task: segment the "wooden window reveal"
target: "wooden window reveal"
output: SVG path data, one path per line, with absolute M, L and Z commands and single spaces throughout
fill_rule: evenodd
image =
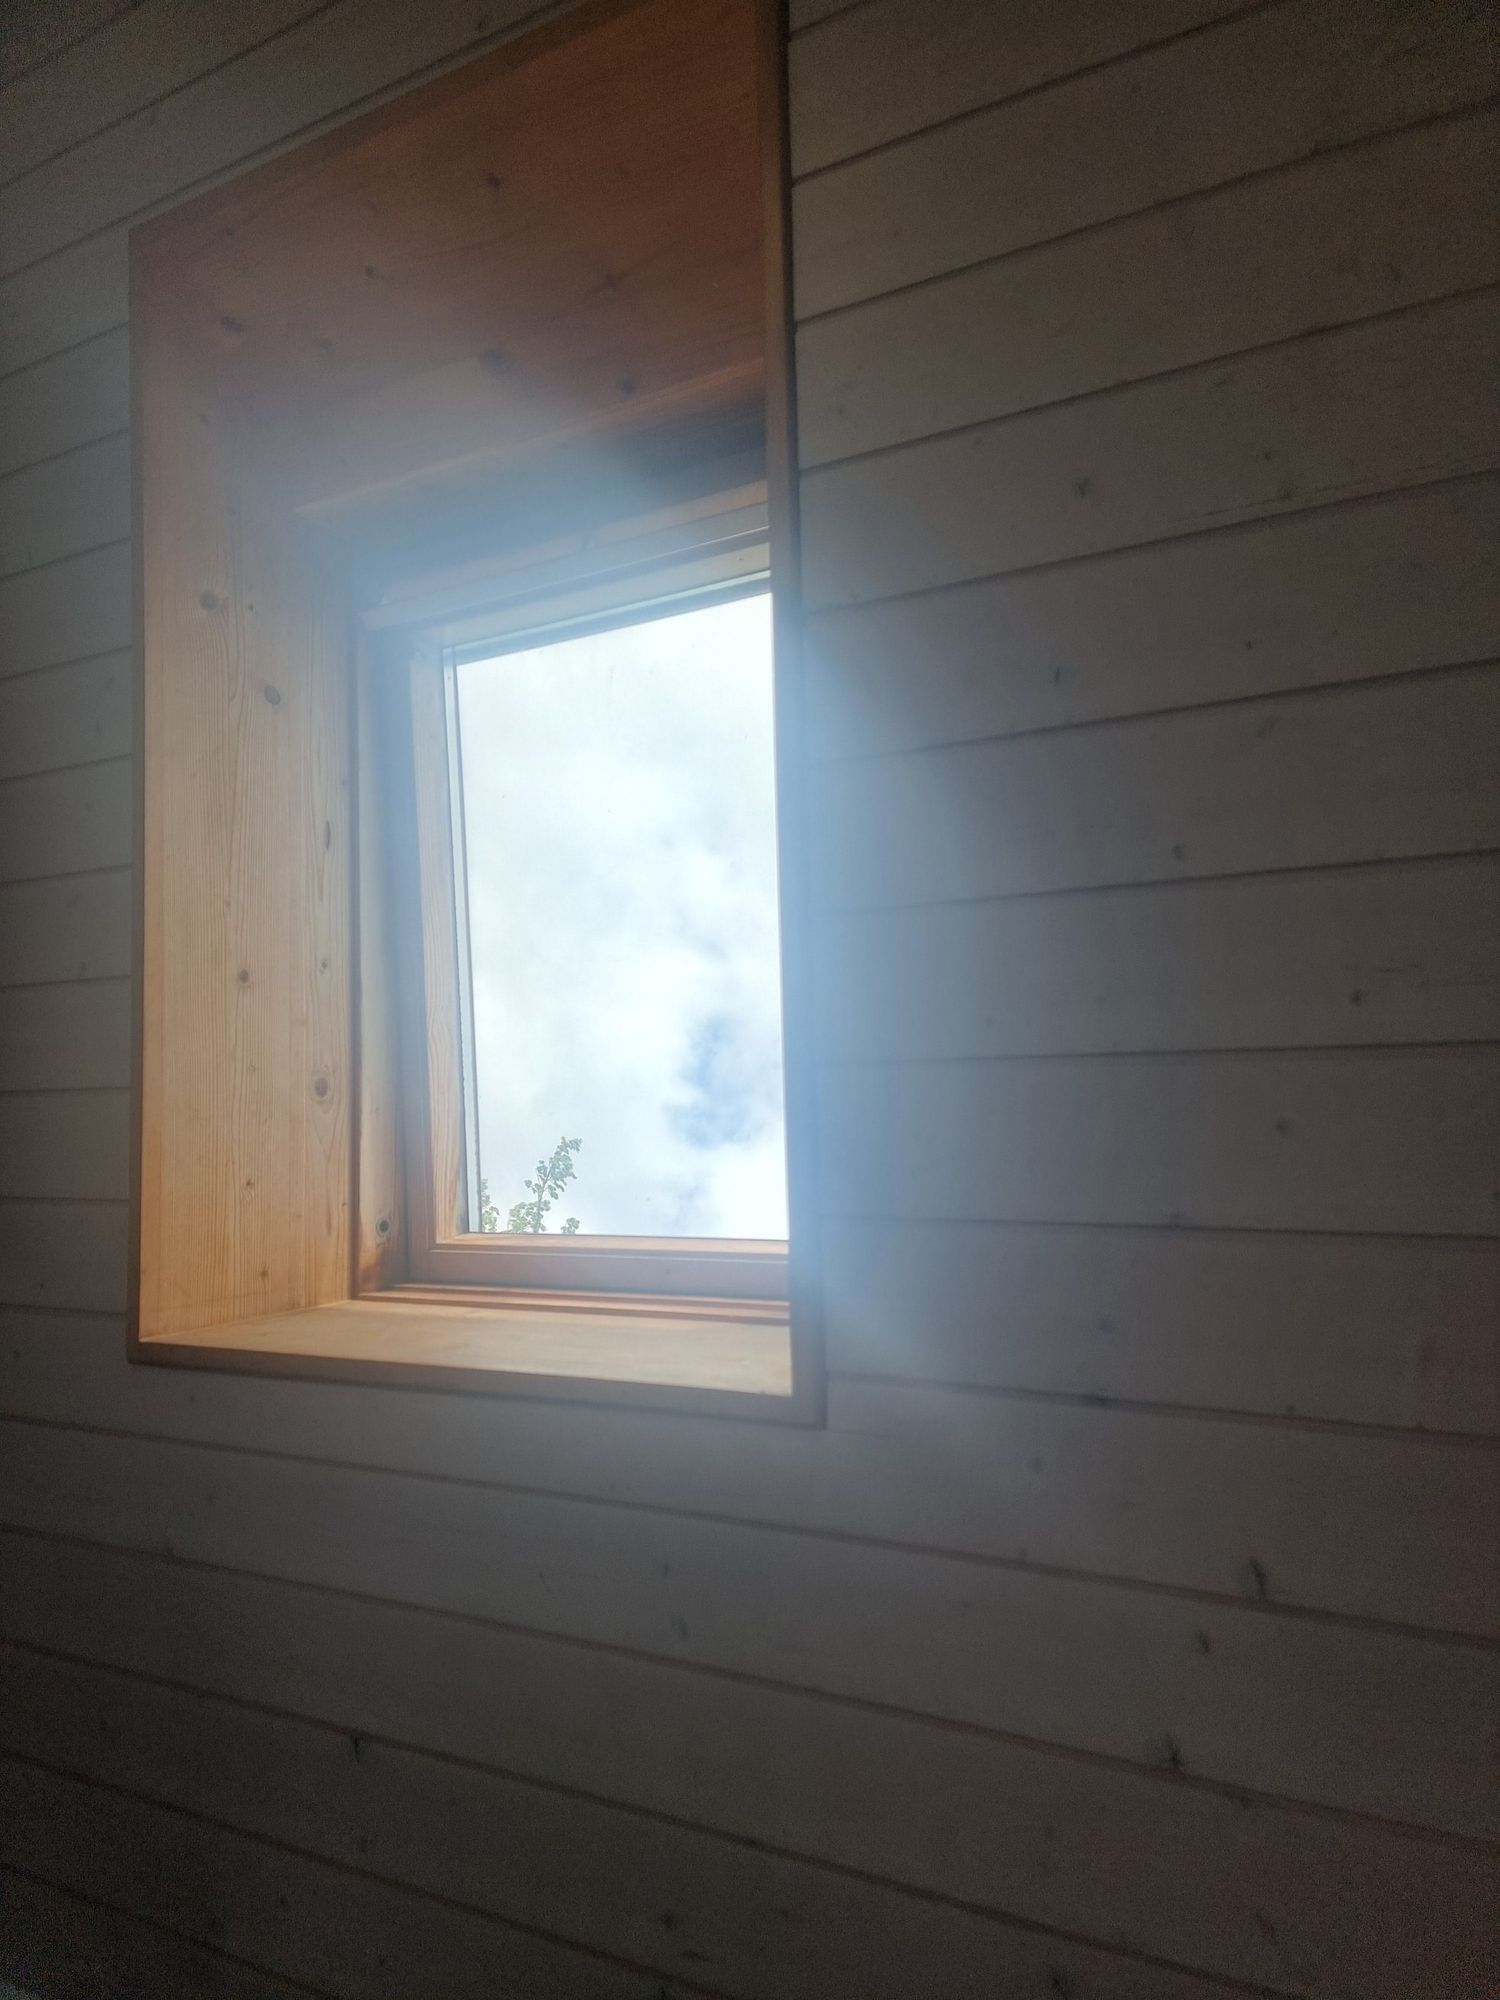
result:
M 132 1354 L 139 1359 L 626 1400 L 808 1421 L 821 1407 L 803 932 L 801 739 L 785 205 L 784 24 L 763 0 L 600 0 L 133 232 L 131 264 L 140 621 L 139 1030 Z M 547 1241 L 477 1234 L 461 1163 L 463 1074 L 452 890 L 431 872 L 453 863 L 443 764 L 443 660 L 457 647 L 563 621 L 618 618 L 696 590 L 734 588 L 768 568 L 774 609 L 775 743 L 782 935 L 789 1242 Z

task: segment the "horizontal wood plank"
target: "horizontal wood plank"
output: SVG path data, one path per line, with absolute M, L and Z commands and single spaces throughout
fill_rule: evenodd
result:
M 1430 8 L 1415 0 L 1294 0 L 1294 4 L 1248 10 L 1238 18 L 1094 69 L 818 175 L 796 189 L 793 206 L 796 310 L 801 319 L 1488 98 L 1493 94 L 1499 32 L 1490 9 L 1473 4 Z M 881 86 L 894 97 L 902 87 L 904 68 Z
M 0 1195 L 16 1199 L 56 1199 L 86 1201 L 124 1200 L 128 1194 L 128 1091 L 110 1089 L 83 1091 L 36 1091 L 0 1096 Z
M 127 537 L 130 531 L 130 460 L 128 440 L 117 435 L 0 478 L 0 576 L 36 567 Z
M 791 43 L 792 173 L 800 176 L 934 124 L 1023 93 L 1087 67 L 1100 65 L 1234 11 L 1238 0 L 1100 0 L 1060 8 L 1032 0 L 997 8 L 991 0 L 931 0 L 915 9 L 908 0 L 868 0 Z M 858 91 L 848 88 L 851 76 L 861 79 Z
M 833 908 L 934 902 L 1479 851 L 1500 845 L 1500 798 L 1492 779 L 1500 734 L 1500 664 L 1249 702 L 827 766 L 818 807 L 814 876 L 821 904 Z
M 156 2000 L 298 2000 L 308 1989 L 292 1986 L 107 1905 L 88 1901 L 67 1889 L 0 1868 L 0 1908 L 6 1912 L 8 1936 L 0 1937 L 0 1975 L 52 2000 L 95 2000 L 110 1988 L 152 1994 Z
M 1337 1804 L 1460 1832 L 1496 1832 L 1494 1792 L 1473 1754 L 1473 1717 L 1500 1694 L 1500 1654 L 1411 1634 L 1278 1615 L 1261 1606 L 1164 1598 L 1138 1589 L 848 1541 L 427 1480 L 8 1423 L 0 1465 L 0 1518 L 10 1525 L 152 1551 L 396 1600 L 1036 1738 L 1302 1799 Z
M 1269 1599 L 1443 1628 L 1484 1631 L 1500 1623 L 1500 1582 L 1458 1529 L 1492 1506 L 1493 1457 L 1482 1447 L 1235 1424 L 854 1381 L 832 1384 L 828 1431 L 740 1426 L 727 1433 L 712 1418 L 656 1417 L 623 1431 L 614 1413 L 505 1404 L 494 1412 L 358 1390 L 279 1383 L 241 1397 L 229 1383 L 214 1384 L 215 1412 L 201 1376 L 158 1387 L 156 1370 L 126 1366 L 118 1327 L 57 1329 L 10 1316 L 10 1374 L 0 1394 L 0 1411 L 31 1420 L 81 1423 L 456 1478 L 493 1479 L 498 1465 L 508 1486 L 932 1549 Z M 1395 1559 L 1408 1541 L 1416 1552 L 1443 1549 L 1445 1560 Z M 1214 1504 L 1182 1509 L 1182 1491 L 1213 1492 Z
M 1500 859 L 1486 857 L 1035 897 L 844 912 L 827 918 L 820 933 L 817 1044 L 824 1059 L 889 1060 L 1500 1040 Z
M 989 1220 L 1494 1236 L 1500 1231 L 1496 1136 L 1500 1129 L 1500 1051 L 1492 1045 L 1471 1050 L 1148 1056 L 897 1065 L 825 1064 L 820 1077 L 824 1198 L 833 1216 L 925 1220 Z
M 1500 478 L 1482 476 L 1093 558 L 1061 567 L 968 583 L 918 596 L 827 612 L 810 620 L 809 735 L 820 756 L 891 751 L 1500 657 L 1500 617 L 1489 578 L 1493 548 L 1500 539 Z
M 1485 194 L 1500 138 L 1500 111 L 1491 106 L 1232 185 L 810 323 L 798 339 L 799 449 L 803 468 L 1033 408 L 1500 280 L 1500 244 Z M 1075 9 L 1048 9 L 1048 20 L 1073 21 Z M 1446 217 L 1442 232 L 1430 226 L 1435 208 Z
M 123 1312 L 126 1301 L 128 1214 L 125 1202 L 47 1201 L 0 1198 L 0 1303 L 56 1309 Z
M 90 1089 L 128 1086 L 130 1065 L 130 998 L 127 980 L 109 978 L 76 985 L 0 987 L 0 1091 Z
M 0 1860 L 153 1922 L 336 2000 L 372 2000 L 417 1985 L 434 1964 L 442 1967 L 445 1994 L 456 2000 L 492 2000 L 497 1989 L 548 2000 L 575 2000 L 581 1990 L 602 2000 L 658 2000 L 662 1981 L 651 1972 L 596 1958 L 548 1938 L 501 1926 L 477 1912 L 407 1891 L 387 1881 L 252 1839 L 217 1825 L 6 1758 L 0 1769 Z
M 312 11 L 317 0 L 241 0 L 232 10 L 215 6 L 212 0 L 136 0 L 116 19 L 54 57 L 46 67 L 10 84 L 0 96 L 0 181 L 10 181 L 101 129 L 180 89 L 219 64 L 279 32 Z
M 0 379 L 0 475 L 90 443 L 128 424 L 128 338 L 123 326 Z
M 31 671 L 129 647 L 132 640 L 131 612 L 132 592 L 129 543 L 124 542 L 0 580 L 0 677 Z
M 62 771 L 0 782 L 0 881 L 14 882 L 122 867 L 130 862 L 132 769 L 129 760 L 123 758 Z
M 1500 1300 L 1500 1252 L 1493 1244 L 1437 1239 L 930 1222 L 826 1224 L 828 1352 L 832 1368 L 907 1379 L 976 1383 L 1010 1389 L 1479 1433 L 1500 1434 L 1500 1373 L 1494 1366 L 1493 1327 Z
M 130 724 L 132 665 L 128 655 L 116 653 L 86 662 L 0 680 L 0 780 L 126 755 L 131 749 Z
M 643 1964 L 745 2000 L 817 2000 L 840 1991 L 885 2000 L 1041 1989 L 1049 1974 L 1136 2000 L 1186 2000 L 1218 1990 L 1193 1978 L 919 1898 L 598 1802 L 382 1744 L 352 1755 L 349 1733 L 0 1647 L 0 1741 L 57 1769 L 85 1767 L 88 1776 L 322 1858 Z M 97 1738 L 81 1739 L 76 1717 L 85 1712 L 97 1722 Z
M 1500 463 L 1500 399 L 1492 395 L 1492 359 L 1500 323 L 1500 291 L 1490 291 L 1364 323 L 806 474 L 802 482 L 803 561 L 812 608 L 863 601 L 1140 544 L 1343 499 L 1493 469 Z
M 127 871 L 0 886 L 0 934 L 6 938 L 6 950 L 0 957 L 0 987 L 113 977 L 128 973 L 130 968 L 131 884 Z
M 1055 1754 L 1023 1743 L 534 1637 L 498 1627 L 98 1548 L 6 1537 L 3 1560 L 13 1585 L 0 1609 L 0 1627 L 17 1637 L 317 1718 L 365 1739 L 358 1770 L 379 1770 L 388 1737 L 816 1858 L 1236 1978 L 1348 1982 L 1367 2000 L 1406 2000 L 1429 1967 L 1482 1965 L 1493 1947 L 1495 1887 L 1487 1856 L 1381 1827 L 1217 1792 L 1158 1773 Z
M 70 47 L 127 11 L 132 0 L 34 0 L 26 8 L 7 10 L 0 39 L 0 80 L 7 84 L 29 71 L 57 59 Z
M 128 318 L 128 227 L 123 224 L 88 237 L 0 282 L 0 374 L 30 366 L 65 348 L 123 326 Z

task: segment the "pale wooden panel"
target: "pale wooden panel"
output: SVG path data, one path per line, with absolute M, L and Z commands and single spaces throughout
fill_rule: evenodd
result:
M 432 0 L 419 10 L 400 0 L 338 0 L 312 10 L 297 25 L 202 76 L 188 86 L 106 128 L 0 190 L 0 228 L 5 241 L 0 270 L 12 271 L 165 202 L 169 197 L 307 134 L 309 128 L 346 114 L 416 75 L 516 28 L 535 9 L 525 0 Z
M 78 985 L 0 988 L 0 1091 L 127 1087 L 129 1082 L 130 1002 L 128 981 L 108 979 Z
M 1483 1433 L 1500 1432 L 1500 1376 L 1493 1331 L 1500 1304 L 1500 1255 L 1492 1244 L 1438 1239 L 880 1221 L 825 1227 L 829 1366 L 917 1380 L 933 1378 L 1026 1390 Z
M 1495 1169 L 1500 1117 L 1500 1050 L 1470 1050 L 1076 1058 L 888 1066 L 824 1064 L 820 1082 L 825 1200 L 834 1216 L 1031 1221 L 1487 1235 L 1496 1233 Z
M 507 1485 L 1009 1560 L 1268 1599 L 1441 1628 L 1484 1631 L 1496 1624 L 1500 1579 L 1461 1530 L 1493 1507 L 1493 1456 L 1483 1447 L 1200 1420 L 870 1382 L 834 1381 L 827 1435 L 795 1427 L 724 1427 L 711 1419 L 658 1418 L 623 1435 L 612 1414 L 505 1403 L 493 1411 L 327 1385 L 303 1398 L 300 1384 L 268 1383 L 244 1396 L 223 1383 L 206 1399 L 202 1375 L 159 1387 L 155 1371 L 127 1365 L 117 1326 L 68 1328 L 11 1317 L 12 1357 L 0 1408 L 31 1420 L 90 1423 L 189 1440 L 489 1481 L 500 1466 Z M 1183 1508 L 1183 1491 L 1215 1495 L 1213 1504 Z
M 42 569 L 0 580 L 0 677 L 126 648 L 131 642 L 131 564 L 129 543 L 124 543 L 60 561 Z
M 128 973 L 131 961 L 131 886 L 128 873 L 124 870 L 100 875 L 0 885 L 0 987 L 83 979 L 109 978 Z
M 0 378 L 0 474 L 70 450 L 124 428 L 128 420 L 128 346 L 125 328 L 119 328 L 18 372 Z
M 0 574 L 10 574 L 127 537 L 130 529 L 130 459 L 128 439 L 113 436 L 14 473 L 0 481 Z
M 127 758 L 0 783 L 0 881 L 17 881 L 125 866 L 130 859 L 132 771 Z
M 0 1301 L 19 1305 L 92 1311 L 123 1311 L 126 1297 L 128 1214 L 125 1202 L 39 1201 L 0 1199 Z
M 825 1059 L 902 1059 L 1500 1040 L 1500 860 L 1485 858 L 1049 896 L 850 912 L 828 917 L 820 930 L 817 1041 Z
M 389 1598 L 923 1713 L 1280 1794 L 1493 1837 L 1497 1802 L 1474 1753 L 1474 1717 L 1500 1696 L 1500 1655 L 1482 1646 L 1280 1613 L 1261 1604 L 1164 1597 L 1131 1586 L 685 1516 L 9 1423 L 0 1462 L 0 1518 L 11 1524 Z
M 88 1901 L 67 1890 L 0 1868 L 0 1909 L 6 1913 L 8 1935 L 0 1937 L 0 1974 L 54 2000 L 99 2000 L 102 1993 L 151 1993 L 155 2000 L 291 2000 L 308 1989 L 295 1988 L 115 1909 Z
M 1300 4 L 1256 11 L 950 124 L 805 182 L 793 199 L 797 315 L 802 318 L 1461 106 L 1480 102 L 1495 92 L 1497 31 L 1492 9 L 1475 6 L 1430 7 L 1420 0 L 1300 0 Z M 882 95 L 899 93 L 906 73 L 898 68 L 874 86 Z
M 127 11 L 133 0 L 28 0 L 25 6 L 7 7 L 0 23 L 0 81 L 8 82 L 41 64 L 57 59 L 68 48 Z
M 502 1925 L 474 1912 L 407 1891 L 377 1876 L 343 1869 L 174 1812 L 7 1759 L 0 1769 L 0 1862 L 13 1864 L 213 1947 L 264 1971 L 294 1979 L 301 1989 L 352 2000 L 388 2000 L 392 1991 L 417 1991 L 436 1973 L 446 2000 L 493 2000 L 497 1992 L 541 2000 L 659 2000 L 661 1977 Z
M 800 1858 L 732 1845 L 703 1832 L 381 1743 L 352 1756 L 349 1733 L 0 1647 L 0 1743 L 58 1769 L 84 1767 L 91 1778 L 319 1856 L 583 1945 L 752 2000 L 820 2000 L 839 1992 L 886 2000 L 1042 1990 L 1049 1976 L 1132 2000 L 1185 2000 L 1219 1990 L 1175 1970 L 1137 1962 L 817 1867 Z M 98 1731 L 84 1738 L 77 1721 L 85 1713 Z
M 835 764 L 822 773 L 816 876 L 823 901 L 831 905 L 889 905 L 1475 851 L 1500 844 L 1500 792 L 1493 780 L 1500 739 L 1500 666 L 1483 666 L 1244 703 Z
M 116 653 L 83 663 L 0 681 L 0 780 L 129 754 L 130 746 L 130 704 L 132 669 L 129 655 Z
M 0 179 L 8 181 L 151 102 L 172 93 L 210 69 L 281 30 L 311 12 L 317 0 L 240 0 L 230 9 L 209 0 L 135 0 L 118 19 L 56 57 L 45 69 L 12 83 L 0 97 Z
M 965 584 L 924 595 L 828 612 L 809 621 L 810 735 L 822 755 L 880 752 L 1500 657 L 1500 617 L 1491 580 L 1494 547 L 1500 542 L 1500 480 L 1483 477 L 1242 526 L 1047 570 Z
M 123 1200 L 128 1193 L 128 1092 L 108 1089 L 75 1092 L 45 1090 L 0 1096 L 0 1195 L 16 1198 L 43 1198 L 94 1201 Z
M 868 304 L 804 326 L 798 339 L 799 449 L 804 467 L 998 417 L 1500 280 L 1500 242 L 1489 194 L 1500 138 L 1500 112 L 1491 107 L 1259 177 Z M 1073 10 L 1047 8 L 1048 20 L 1072 21 Z
M 944 120 L 1013 96 L 1233 12 L 1237 0 L 1080 0 L 1064 8 L 1042 0 L 1014 0 L 1001 7 L 992 0 L 929 0 L 917 7 L 908 0 L 873 0 L 841 14 L 818 33 L 794 40 L 790 54 L 793 172 L 799 176 Z
M 1357 1991 L 1364 2000 L 1407 2000 L 1434 1966 L 1466 1968 L 1493 1954 L 1496 1886 L 1488 1856 L 1360 1821 L 1343 1821 L 1107 1762 L 1055 1755 L 1031 1745 L 720 1676 L 708 1676 L 494 1627 L 226 1573 L 205 1573 L 111 1550 L 7 1538 L 4 1629 L 38 1643 L 313 1716 L 365 1739 L 360 1769 L 378 1768 L 383 1737 L 416 1744 L 866 1872 L 1234 1977 L 1278 1981 L 1291 1967 L 1311 1986 Z
M 803 560 L 810 606 L 858 602 L 1141 543 L 1406 485 L 1490 469 L 1500 462 L 1500 397 L 1495 394 L 1493 360 L 1500 323 L 1500 293 L 1491 291 L 1305 339 L 808 474 L 802 481 Z
M 123 224 L 68 247 L 56 255 L 0 281 L 0 373 L 28 366 L 66 347 L 123 325 L 128 312 L 128 280 L 127 227 Z

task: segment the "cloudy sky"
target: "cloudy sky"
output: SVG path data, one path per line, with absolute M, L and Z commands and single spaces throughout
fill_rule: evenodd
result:
M 473 973 L 480 1168 L 503 1219 L 538 1160 L 564 1136 L 581 1140 L 576 1179 L 548 1222 L 576 1213 L 586 1234 L 785 1237 L 786 1231 L 775 864 L 769 599 L 762 594 L 458 668 Z

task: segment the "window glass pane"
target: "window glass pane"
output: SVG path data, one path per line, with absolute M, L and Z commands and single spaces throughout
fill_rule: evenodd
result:
M 763 592 L 457 666 L 455 684 L 472 986 L 472 1086 L 486 1227 L 564 1229 L 576 1217 L 580 1236 L 784 1237 L 786 1233 L 769 597 Z M 527 1186 L 543 1159 L 574 1178 L 542 1191 L 546 1210 Z

